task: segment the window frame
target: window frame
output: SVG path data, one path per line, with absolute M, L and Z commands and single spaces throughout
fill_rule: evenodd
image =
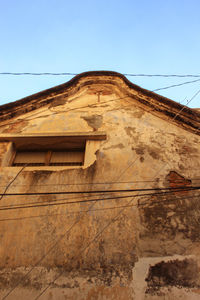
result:
M 49 164 L 41 165 L 27 165 L 25 169 L 36 170 L 55 170 L 77 168 L 86 168 L 89 163 L 91 159 L 90 156 L 95 154 L 97 148 L 101 141 L 106 139 L 106 132 L 72 132 L 70 133 L 39 133 L 17 134 L 8 134 L 6 135 L 0 134 L 0 142 L 7 142 L 8 144 L 7 150 L 2 160 L 1 167 L 14 168 L 20 168 L 24 165 L 16 166 L 12 165 L 14 161 L 17 152 L 25 150 L 24 152 L 31 151 L 31 147 L 36 147 L 33 152 L 35 151 L 41 152 L 45 151 L 46 152 L 51 151 L 52 145 L 57 148 L 52 151 L 67 151 L 75 152 L 79 148 L 75 149 L 70 148 L 71 143 L 77 147 L 84 144 L 83 155 L 83 162 L 78 165 L 72 163 L 71 165 L 53 165 Z

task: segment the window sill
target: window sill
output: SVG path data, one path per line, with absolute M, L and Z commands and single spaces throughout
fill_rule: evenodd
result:
M 9 166 L 1 167 L 1 170 L 6 171 L 12 171 L 10 170 L 20 171 L 22 169 L 26 171 L 60 171 L 72 169 L 83 169 L 87 168 L 87 167 L 83 165 L 81 166 L 24 166 L 26 167 L 20 166 Z

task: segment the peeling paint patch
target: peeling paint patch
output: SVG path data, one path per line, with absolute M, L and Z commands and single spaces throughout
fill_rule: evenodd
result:
M 132 137 L 136 132 L 136 129 L 133 127 L 126 127 L 124 128 L 128 136 Z
M 103 117 L 100 115 L 93 115 L 89 116 L 81 116 L 81 118 L 83 118 L 91 128 L 93 128 L 94 131 L 98 130 L 102 125 L 103 121 Z
M 24 120 L 19 122 L 18 122 L 10 124 L 11 125 L 7 125 L 9 126 L 1 132 L 6 133 L 19 133 L 28 125 L 28 121 Z
M 99 141 L 88 140 L 86 144 L 86 147 L 85 156 L 83 169 L 87 168 L 93 164 L 96 160 L 96 156 L 98 149 L 99 151 L 100 145 L 101 142 Z
M 176 172 L 174 171 L 170 171 L 168 175 L 166 177 L 167 182 L 167 186 L 171 187 L 172 188 L 186 187 L 190 187 L 191 185 L 191 180 L 187 179 L 186 179 L 182 176 Z M 186 191 L 182 191 L 181 193 L 186 194 L 184 193 L 189 193 Z M 180 192 L 178 193 L 180 194 Z

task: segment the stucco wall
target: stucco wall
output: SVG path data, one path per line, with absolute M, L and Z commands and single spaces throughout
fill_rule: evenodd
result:
M 200 290 L 199 263 L 200 224 L 199 190 L 142 197 L 143 192 L 113 193 L 74 195 L 22 196 L 4 196 L 1 200 L 1 206 L 40 202 L 60 200 L 62 202 L 69 200 L 77 203 L 5 210 L 0 210 L 0 284 L 2 297 L 17 285 L 6 299 L 34 299 L 48 284 L 52 283 L 40 299 L 107 299 L 199 299 Z M 1 193 L 5 192 L 5 187 L 17 176 L 7 191 L 16 193 L 78 191 L 125 189 L 151 189 L 181 186 L 198 186 L 200 181 L 199 171 L 200 165 L 200 156 L 199 137 L 154 114 L 150 109 L 138 104 L 133 97 L 128 97 L 114 86 L 107 84 L 92 84 L 81 89 L 72 96 L 60 95 L 49 104 L 34 111 L 6 121 L 0 125 L 0 134 L 13 133 L 24 134 L 29 133 L 106 131 L 107 139 L 99 143 L 89 168 L 46 170 L 24 168 L 2 167 L 0 175 L 1 181 Z M 0 144 L 0 162 L 4 157 L 6 146 L 4 142 Z M 79 203 L 86 199 L 98 201 Z M 118 198 L 125 195 L 134 196 L 129 198 Z

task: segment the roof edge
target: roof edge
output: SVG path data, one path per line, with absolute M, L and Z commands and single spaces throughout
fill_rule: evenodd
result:
M 147 96 L 152 98 L 160 102 L 160 101 L 167 106 L 174 109 L 178 112 L 181 112 L 181 115 L 187 115 L 191 119 L 197 122 L 200 120 L 200 113 L 198 110 L 190 108 L 158 94 L 149 90 L 143 88 L 135 84 L 128 80 L 125 76 L 120 73 L 113 71 L 107 71 L 101 70 L 103 71 L 89 71 L 81 73 L 75 76 L 71 79 L 65 83 L 56 86 L 39 92 L 23 98 L 0 106 L 0 113 L 5 113 L 14 107 L 18 107 L 27 103 L 33 100 L 35 101 L 40 98 L 63 90 L 71 87 L 77 84 L 83 78 L 91 76 L 93 77 L 98 76 L 108 76 L 117 77 L 123 80 L 129 88 L 142 93 Z M 8 119 L 13 117 L 9 115 Z

